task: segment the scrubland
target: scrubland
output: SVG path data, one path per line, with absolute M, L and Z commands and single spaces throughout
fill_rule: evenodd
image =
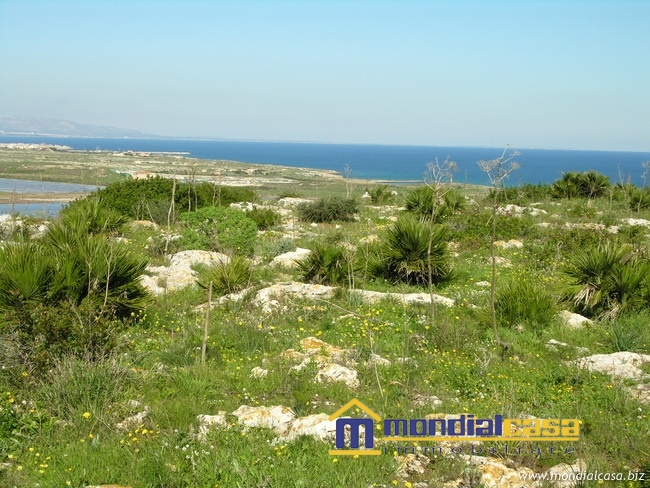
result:
M 105 190 L 70 204 L 57 221 L 45 223 L 33 217 L 15 216 L 3 220 L 0 258 L 0 486 L 80 487 L 108 484 L 136 487 L 572 486 L 521 480 L 521 473 L 543 473 L 559 465 L 572 472 L 625 472 L 625 482 L 606 482 L 608 486 L 646 486 L 626 480 L 629 472 L 650 472 L 650 263 L 650 204 L 643 203 L 647 190 L 612 184 L 596 176 L 570 175 L 553 185 L 490 190 L 449 185 L 392 186 L 303 174 L 302 185 L 267 184 L 254 188 L 155 178 L 138 181 L 115 178 Z M 355 397 L 383 418 L 423 419 L 474 413 L 478 418 L 580 419 L 580 440 L 575 442 L 485 441 L 469 439 L 450 444 L 377 442 L 380 456 L 330 456 L 334 441 L 330 415 Z M 301 431 L 296 418 L 314 429 Z M 103 172 L 89 166 L 87 175 Z M 613 370 L 615 357 L 624 362 Z

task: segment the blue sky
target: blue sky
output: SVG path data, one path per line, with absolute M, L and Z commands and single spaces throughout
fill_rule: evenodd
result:
M 45 117 L 127 128 L 154 134 L 219 138 L 454 146 L 472 145 L 649 151 L 650 139 L 650 1 L 488 1 L 178 1 L 152 0 L 72 1 L 0 0 L 0 115 Z

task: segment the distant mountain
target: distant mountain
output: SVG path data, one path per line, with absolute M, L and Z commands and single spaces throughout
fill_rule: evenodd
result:
M 144 133 L 134 130 L 124 129 L 107 126 L 101 126 L 85 124 L 78 124 L 70 121 L 51 119 L 27 117 L 0 116 L 0 135 L 31 135 L 54 136 L 83 137 L 112 138 L 156 138 L 160 137 Z

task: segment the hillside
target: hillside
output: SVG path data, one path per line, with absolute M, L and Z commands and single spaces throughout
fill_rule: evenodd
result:
M 29 117 L 0 116 L 0 135 L 42 135 L 55 136 L 78 137 L 119 138 L 140 138 L 157 137 L 150 134 L 145 134 L 139 131 L 100 125 L 80 124 L 64 120 Z

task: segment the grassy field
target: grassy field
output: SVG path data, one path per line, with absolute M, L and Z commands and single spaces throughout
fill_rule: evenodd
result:
M 581 252 L 604 243 L 626 247 L 626 261 L 647 265 L 650 229 L 621 219 L 650 219 L 650 210 L 632 211 L 623 192 L 592 198 L 554 198 L 513 191 L 500 205 L 496 228 L 496 318 L 501 346 L 495 341 L 490 308 L 492 204 L 485 188 L 460 188 L 464 203 L 444 216 L 446 256 L 453 271 L 451 279 L 432 288 L 373 274 L 374 239 L 383 243 L 408 204 L 407 187 L 387 187 L 386 201 L 374 203 L 360 197 L 377 183 L 352 181 L 299 169 L 198 161 L 172 157 L 1 150 L 0 176 L 76 182 L 105 185 L 125 178 L 115 171 L 139 170 L 191 175 L 281 178 L 292 182 L 264 181 L 254 189 L 283 219 L 255 236 L 250 273 L 242 278 L 198 264 L 193 282 L 238 285 L 246 290 L 241 300 L 218 300 L 226 293 L 215 288 L 210 315 L 205 314 L 208 290 L 194 284 L 175 290 L 160 277 L 157 283 L 168 291 L 148 297 L 142 310 L 109 327 L 110 347 L 93 341 L 94 357 L 67 338 L 56 343 L 70 345 L 37 359 L 18 344 L 37 344 L 35 337 L 18 339 L 7 332 L 14 310 L 2 309 L 8 319 L 0 328 L 0 486 L 79 487 L 111 484 L 135 487 L 342 487 L 561 486 L 520 479 L 521 473 L 543 473 L 553 466 L 583 462 L 586 472 L 625 473 L 622 481 L 578 481 L 576 486 L 649 486 L 639 481 L 628 481 L 629 472 L 645 472 L 650 479 L 650 404 L 631 393 L 637 384 L 649 383 L 650 362 L 638 361 L 642 377 L 624 379 L 578 367 L 574 361 L 587 355 L 629 352 L 650 355 L 650 295 L 637 295 L 631 289 L 585 311 L 566 293 L 573 282 L 568 271 Z M 474 414 L 477 418 L 580 419 L 579 441 L 486 441 L 474 446 L 486 460 L 468 460 L 472 441 L 441 444 L 430 442 L 379 442 L 380 456 L 330 456 L 335 442 L 304 435 L 288 440 L 278 429 L 247 427 L 233 413 L 240 407 L 285 406 L 297 417 L 333 413 L 355 397 L 383 418 L 423 419 L 427 416 Z M 341 279 L 330 293 L 308 298 L 285 293 L 266 306 L 257 299 L 259 291 L 278 283 L 305 282 L 304 269 L 272 265 L 273 257 L 297 247 L 315 249 L 317 243 L 329 243 L 349 253 Z M 180 221 L 172 226 L 127 225 L 105 239 L 123 241 L 131 256 L 159 266 L 171 266 L 170 255 L 184 250 L 189 230 Z M 302 213 L 275 200 L 287 192 L 303 198 L 354 197 L 359 205 L 353 220 L 318 223 L 300 219 Z M 317 381 L 324 365 L 333 363 L 356 372 L 356 385 L 338 381 Z M 402 302 L 397 294 L 431 292 L 453 300 L 452 306 Z M 303 363 L 289 349 L 308 355 L 306 338 L 315 338 L 339 349 L 320 348 L 321 359 Z M 580 311 L 594 321 L 573 329 L 557 314 L 562 310 Z M 104 322 L 84 322 L 84 307 L 60 312 L 63 318 L 100 328 Z M 204 430 L 198 416 L 221 414 L 226 423 Z M 358 291 L 391 292 L 392 296 L 370 303 Z M 20 232 L 4 230 L 4 240 L 18 239 Z M 427 453 L 422 448 L 438 446 L 445 452 Z M 8 286 L 0 271 L 0 294 Z

